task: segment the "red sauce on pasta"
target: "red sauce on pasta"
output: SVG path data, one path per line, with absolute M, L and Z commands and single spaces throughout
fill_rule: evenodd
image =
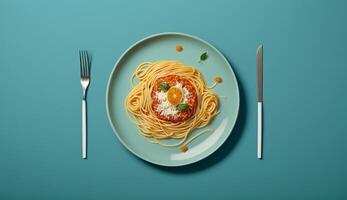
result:
M 155 83 L 154 87 L 151 93 L 152 103 L 152 108 L 157 117 L 162 120 L 175 123 L 187 121 L 195 112 L 198 104 L 196 90 L 193 84 L 188 80 L 182 77 L 175 75 L 169 75 L 167 76 L 158 78 Z M 181 87 L 184 88 L 189 92 L 189 96 L 185 98 L 188 100 L 184 103 L 189 105 L 189 107 L 185 110 L 179 111 L 174 116 L 170 115 L 163 115 L 161 112 L 157 111 L 158 106 L 161 104 L 160 100 L 156 98 L 156 94 L 157 92 L 161 92 L 164 90 L 158 86 L 162 83 L 168 84 L 169 87 L 173 87 L 177 85 L 177 83 L 179 83 L 183 86 Z M 166 92 L 168 91 L 163 91 Z

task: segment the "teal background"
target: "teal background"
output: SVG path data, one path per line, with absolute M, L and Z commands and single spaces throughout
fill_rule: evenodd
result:
M 36 1 L 0 0 L 0 199 L 196 199 L 347 199 L 347 170 L 346 147 L 347 137 L 346 123 L 347 115 L 346 89 L 347 1 L 313 1 L 308 0 L 264 1 L 189 1 L 100 1 L 84 0 Z M 232 64 L 239 81 L 241 97 L 240 115 L 233 135 L 221 149 L 208 158 L 196 164 L 180 168 L 169 168 L 157 167 L 142 161 L 129 153 L 114 136 L 106 116 L 105 99 L 107 79 L 117 59 L 130 45 L 148 35 L 166 31 L 176 31 L 195 35 L 210 42 L 223 52 Z M 89 120 L 89 160 L 81 160 L 81 87 L 79 81 L 78 48 L 87 48 L 93 56 L 92 80 L 88 96 Z M 256 157 L 256 117 L 257 105 L 255 55 L 256 48 L 263 42 L 264 47 L 264 159 L 260 162 Z

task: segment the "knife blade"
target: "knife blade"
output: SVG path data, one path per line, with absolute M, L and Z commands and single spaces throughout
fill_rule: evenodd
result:
M 257 50 L 256 56 L 257 70 L 258 93 L 258 120 L 257 139 L 257 155 L 258 159 L 262 159 L 262 119 L 263 99 L 263 45 L 260 45 Z

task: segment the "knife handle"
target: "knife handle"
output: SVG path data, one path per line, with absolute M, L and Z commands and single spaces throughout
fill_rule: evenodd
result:
M 257 134 L 258 140 L 257 153 L 258 159 L 262 159 L 262 110 L 263 108 L 262 104 L 263 104 L 262 102 L 258 102 L 258 129 Z

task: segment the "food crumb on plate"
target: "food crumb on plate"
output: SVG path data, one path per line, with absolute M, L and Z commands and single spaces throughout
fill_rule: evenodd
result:
M 180 149 L 182 152 L 186 152 L 188 149 L 188 147 L 187 146 L 184 146 L 180 147 Z
M 220 83 L 223 81 L 221 77 L 220 76 L 216 76 L 218 77 L 215 77 L 215 82 Z
M 184 48 L 180 45 L 176 45 L 176 51 L 181 52 L 183 49 Z

